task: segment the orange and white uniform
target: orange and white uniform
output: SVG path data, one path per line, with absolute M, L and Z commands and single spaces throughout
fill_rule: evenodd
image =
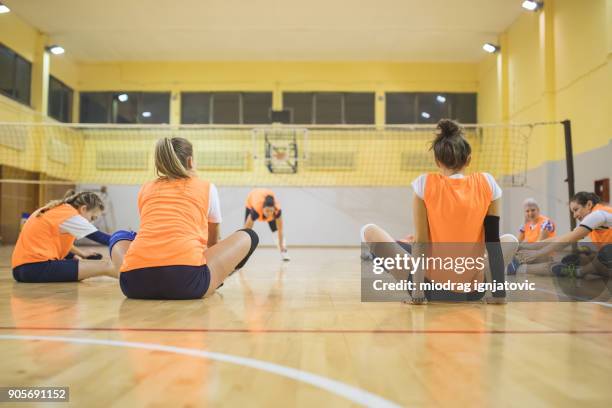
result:
M 73 245 L 76 238 L 80 238 L 83 236 L 76 236 L 66 231 L 60 226 L 73 217 L 81 217 L 75 208 L 68 204 L 62 204 L 45 212 L 39 216 L 35 213 L 29 217 L 23 227 L 13 251 L 11 264 L 13 268 L 24 264 L 64 259 L 68 254 Z M 97 230 L 92 226 L 93 231 Z
M 608 244 L 612 244 L 612 207 L 600 204 L 596 204 L 593 208 L 590 214 L 589 214 L 581 220 L 579 226 L 585 227 L 590 231 L 589 236 L 592 242 L 599 246 L 604 246 Z
M 540 236 L 542 230 L 548 231 L 548 238 L 555 237 L 556 235 L 556 227 L 553 221 L 546 216 L 540 215 L 535 221 L 531 222 L 527 222 L 520 228 L 520 232 L 524 234 L 524 242 L 531 243 L 537 242 Z
M 220 222 L 220 216 L 214 221 L 209 216 L 211 198 L 217 195 L 211 193 L 212 185 L 207 181 L 192 177 L 187 179 L 151 181 L 143 185 L 138 196 L 138 206 L 141 222 L 139 232 L 127 251 L 120 272 L 128 272 L 136 269 L 176 265 L 199 266 L 206 264 L 204 253 L 207 247 L 209 222 Z
M 272 222 L 281 215 L 281 210 L 280 205 L 273 191 L 268 189 L 260 188 L 253 189 L 248 195 L 246 202 L 246 208 L 256 213 L 259 221 Z M 275 206 L 274 205 L 275 210 L 273 215 L 266 218 L 263 213 L 264 203 L 267 196 L 271 196 L 274 198 Z
M 464 257 L 467 250 L 472 256 L 471 246 L 466 244 L 473 244 L 474 250 L 481 252 L 475 256 L 481 256 L 484 249 L 484 221 L 491 202 L 501 197 L 502 191 L 492 176 L 486 173 L 476 173 L 465 176 L 461 174 L 456 174 L 449 177 L 436 173 L 432 173 L 419 176 L 412 184 L 415 194 L 424 201 L 427 212 L 430 239 L 431 243 L 447 243 L 451 244 L 464 243 L 465 247 L 455 245 L 443 249 L 439 247 L 435 248 L 436 252 L 442 251 L 446 252 L 460 249 Z M 484 281 L 484 271 L 473 268 L 461 274 L 445 270 L 427 270 L 425 277 L 438 282 L 461 282 Z M 445 256 L 439 253 L 430 256 Z

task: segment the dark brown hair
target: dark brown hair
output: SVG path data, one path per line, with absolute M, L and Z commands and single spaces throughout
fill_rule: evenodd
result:
M 587 202 L 591 201 L 593 205 L 595 205 L 601 202 L 601 201 L 600 197 L 595 194 L 595 193 L 582 191 L 577 193 L 572 197 L 571 202 L 575 202 L 583 206 L 586 206 Z
M 459 170 L 465 166 L 471 154 L 471 146 L 464 137 L 463 131 L 457 122 L 449 119 L 441 119 L 437 125 L 438 132 L 429 149 L 433 150 L 436 161 L 445 167 L 454 170 Z
M 36 215 L 37 217 L 50 210 L 62 204 L 68 204 L 77 209 L 84 205 L 88 211 L 96 209 L 104 210 L 103 200 L 95 193 L 87 191 L 77 193 L 73 190 L 68 190 L 64 196 L 64 198 L 60 200 L 55 200 L 51 201 L 39 210 Z
M 155 165 L 157 174 L 160 178 L 173 179 L 189 178 L 190 176 L 188 165 L 188 158 L 193 156 L 193 145 L 186 139 L 178 137 L 170 138 L 165 137 L 158 140 L 155 149 Z
M 275 200 L 273 196 L 271 195 L 267 195 L 265 198 L 263 206 L 264 208 L 269 207 L 275 207 Z

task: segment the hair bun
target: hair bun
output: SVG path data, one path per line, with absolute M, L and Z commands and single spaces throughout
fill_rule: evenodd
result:
M 437 126 L 441 133 L 439 134 L 443 137 L 450 137 L 454 136 L 460 132 L 460 128 L 457 122 L 449 119 L 442 119 L 438 122 Z

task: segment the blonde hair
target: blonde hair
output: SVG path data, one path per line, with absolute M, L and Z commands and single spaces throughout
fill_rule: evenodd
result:
M 104 205 L 102 200 L 96 193 L 87 191 L 77 193 L 73 190 L 68 190 L 64 196 L 64 198 L 59 200 L 52 200 L 36 212 L 37 217 L 50 210 L 63 204 L 68 204 L 77 209 L 84 205 L 88 211 L 96 209 L 104 210 Z
M 155 166 L 158 177 L 166 179 L 174 179 L 189 178 L 191 175 L 188 166 L 188 161 L 189 157 L 193 157 L 193 145 L 186 139 L 177 137 L 171 138 L 164 137 L 158 140 L 155 147 Z

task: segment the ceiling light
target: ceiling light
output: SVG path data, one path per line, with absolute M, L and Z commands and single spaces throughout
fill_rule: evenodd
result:
M 142 116 L 146 118 L 148 118 L 152 116 L 152 113 L 148 111 L 144 111 L 146 112 L 142 112 Z
M 522 7 L 527 10 L 532 11 L 536 11 L 542 8 L 544 4 L 540 1 L 530 0 L 526 0 L 522 2 Z
M 421 115 L 423 118 L 428 119 L 432 116 L 427 112 L 422 112 Z
M 483 48 L 483 50 L 489 53 L 494 53 L 499 51 L 500 49 L 500 47 L 492 44 L 490 43 L 485 43 L 482 48 Z
M 124 102 L 128 101 L 129 98 L 127 94 L 123 93 L 124 94 L 119 94 L 117 98 L 120 102 Z
M 47 50 L 53 54 L 55 55 L 59 55 L 64 54 L 65 51 L 64 48 L 58 45 L 53 45 L 46 47 L 46 51 Z
M 437 102 L 441 103 L 445 103 L 446 101 L 446 97 L 442 96 L 443 95 L 438 95 L 436 98 Z
M 10 9 L 5 5 L 1 3 L 0 4 L 0 14 L 2 14 L 10 12 Z

